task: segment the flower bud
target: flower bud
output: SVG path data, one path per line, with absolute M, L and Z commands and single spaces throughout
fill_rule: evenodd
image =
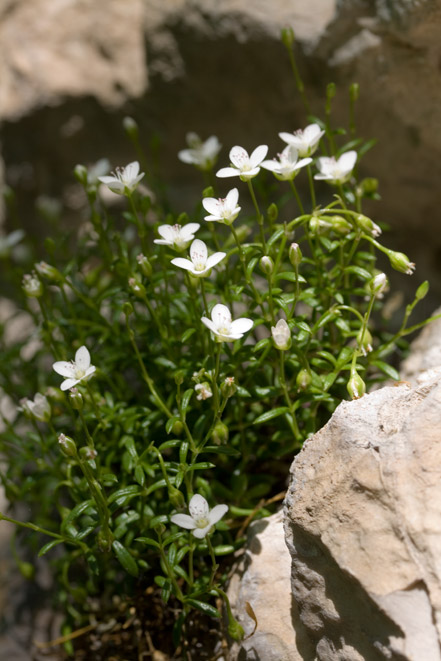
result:
M 424 299 L 427 294 L 429 290 L 429 283 L 428 281 L 424 281 L 418 288 L 415 295 L 415 299 L 418 301 Z
M 139 254 L 137 257 L 137 261 L 140 269 L 143 274 L 146 278 L 150 278 L 152 274 L 153 269 L 151 264 L 147 257 L 143 254 Z
M 295 35 L 293 29 L 290 27 L 286 27 L 281 30 L 281 38 L 282 42 L 286 48 L 291 48 L 295 41 Z
M 369 330 L 366 328 L 363 333 L 363 329 L 360 330 L 357 336 L 357 343 L 364 356 L 366 356 L 368 352 L 372 352 L 372 336 Z
M 373 237 L 378 237 L 381 233 L 381 228 L 376 224 L 372 220 L 366 216 L 362 214 L 358 214 L 355 218 L 355 220 L 360 229 L 361 229 L 368 234 Z
M 132 276 L 131 278 L 129 278 L 128 282 L 130 289 L 134 295 L 140 298 L 144 298 L 146 294 L 146 292 L 145 288 L 142 283 Z
M 173 425 L 171 430 L 172 432 L 175 436 L 179 436 L 182 432 L 184 427 L 183 428 L 183 424 L 180 420 L 176 420 Z
M 74 175 L 78 182 L 82 184 L 83 186 L 87 186 L 88 180 L 88 173 L 87 168 L 83 165 L 79 164 L 75 166 L 74 171 Z
M 74 387 L 70 389 L 69 394 L 69 400 L 71 404 L 73 409 L 78 410 L 82 410 L 83 406 L 83 397 L 76 387 Z
M 128 318 L 134 311 L 132 304 L 129 302 L 125 302 L 123 305 L 123 309 L 124 315 Z
M 358 100 L 359 96 L 359 84 L 357 83 L 353 83 L 350 85 L 349 92 L 351 101 L 354 102 Z
M 213 396 L 213 395 L 210 384 L 207 382 L 202 382 L 204 383 L 196 384 L 195 387 L 195 392 L 197 393 L 196 398 L 201 401 L 201 400 L 205 400 Z
M 309 223 L 309 227 L 310 231 L 314 234 L 324 234 L 332 228 L 332 224 L 326 219 L 322 218 L 317 218 L 313 217 Z
M 210 197 L 215 197 L 215 191 L 213 187 L 212 186 L 208 186 L 203 190 L 202 195 L 203 198 Z
M 235 378 L 233 377 L 227 377 L 222 384 L 220 389 L 221 393 L 224 398 L 229 398 L 233 396 L 237 390 L 237 387 L 235 383 Z
M 26 296 L 31 297 L 38 297 L 42 296 L 43 292 L 43 286 L 41 282 L 34 272 L 32 275 L 28 274 L 23 275 L 22 286 Z
M 62 451 L 66 456 L 71 457 L 77 457 L 77 450 L 76 446 L 75 441 L 71 438 L 62 433 L 58 437 L 58 441 Z
M 388 250 L 387 253 L 392 267 L 396 270 L 403 273 L 410 275 L 412 274 L 415 268 L 415 264 L 411 262 L 407 256 L 403 253 Z
M 289 257 L 291 264 L 295 267 L 299 265 L 302 259 L 302 253 L 300 248 L 298 244 L 296 243 L 292 243 L 289 249 Z
M 211 439 L 215 445 L 225 445 L 228 441 L 229 435 L 229 431 L 227 426 L 222 422 L 218 421 L 215 426 L 212 433 Z
M 63 277 L 59 270 L 43 261 L 40 262 L 34 265 L 37 272 L 40 276 L 44 277 L 49 280 L 55 282 L 61 282 L 63 279 Z
M 32 418 L 41 422 L 48 422 L 51 417 L 51 407 L 46 397 L 38 392 L 35 396 L 33 401 L 25 398 L 20 401 L 21 406 L 27 417 Z
M 278 216 L 278 208 L 276 204 L 275 203 L 271 203 L 267 210 L 267 216 L 270 221 L 270 222 L 274 222 L 277 220 Z
M 289 327 L 287 323 L 284 319 L 280 319 L 277 323 L 275 327 L 271 327 L 271 332 L 273 341 L 276 348 L 282 351 L 288 350 L 292 343 L 291 336 L 291 332 Z
M 347 388 L 348 392 L 352 399 L 358 399 L 362 397 L 365 393 L 366 388 L 364 382 L 357 372 L 351 372 L 351 376 L 347 384 Z
M 362 180 L 359 184 L 359 188 L 363 194 L 371 195 L 377 192 L 379 183 L 377 178 L 368 177 Z
M 128 116 L 126 116 L 123 120 L 123 128 L 127 135 L 133 139 L 138 137 L 138 126 L 136 122 L 132 117 Z
M 172 485 L 168 486 L 168 495 L 170 503 L 176 508 L 179 509 L 185 506 L 185 500 L 184 496 L 181 491 Z
M 388 283 L 386 275 L 383 273 L 379 273 L 368 283 L 368 287 L 371 294 L 376 297 L 381 298 L 384 292 L 387 287 Z
M 338 233 L 344 235 L 349 233 L 353 229 L 351 224 L 347 220 L 341 216 L 336 215 L 328 219 L 331 221 L 333 230 Z
M 174 374 L 174 378 L 176 385 L 182 385 L 183 381 L 184 383 L 185 371 L 183 370 L 177 370 Z
M 261 269 L 265 274 L 269 275 L 273 272 L 274 268 L 274 263 L 271 257 L 265 255 L 261 257 L 259 264 Z
M 310 374 L 307 369 L 303 369 L 298 372 L 296 379 L 296 384 L 298 388 L 302 390 L 306 390 L 309 386 L 312 380 L 312 378 Z
M 79 453 L 81 457 L 82 458 L 87 461 L 94 461 L 95 459 L 98 455 L 97 451 L 93 448 L 91 448 L 86 446 L 81 448 L 80 447 Z

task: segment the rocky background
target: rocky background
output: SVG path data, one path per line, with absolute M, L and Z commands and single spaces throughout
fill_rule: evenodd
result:
M 74 222 L 80 200 L 71 173 L 76 162 L 89 164 L 106 155 L 114 167 L 135 157 L 121 127 L 122 117 L 132 115 L 139 124 L 145 147 L 155 145 L 160 169 L 170 186 L 177 209 L 191 211 L 200 197 L 201 185 L 192 169 L 176 160 L 177 151 L 184 146 L 186 131 L 195 130 L 204 137 L 216 132 L 224 146 L 220 161 L 227 163 L 229 147 L 238 143 L 249 149 L 267 142 L 273 155 L 281 147 L 277 132 L 305 126 L 306 120 L 279 37 L 282 26 L 293 26 L 297 37 L 296 53 L 315 113 L 323 116 L 325 86 L 332 80 L 339 86 L 333 112 L 336 124 L 347 124 L 349 83 L 356 81 L 362 86 L 357 118 L 360 136 L 378 138 L 378 145 L 362 159 L 361 174 L 379 177 L 382 202 L 369 209 L 377 221 L 388 222 L 393 230 L 387 241 L 391 247 L 407 252 L 417 264 L 418 281 L 430 277 L 433 297 L 428 299 L 427 312 L 438 304 L 441 293 L 440 174 L 441 137 L 439 111 L 441 104 L 441 1 L 433 0 L 307 0 L 152 0 L 1 0 L 0 5 L 0 130 L 6 181 L 17 191 L 21 216 L 29 231 L 38 235 L 34 207 L 37 196 L 63 197 L 63 220 Z

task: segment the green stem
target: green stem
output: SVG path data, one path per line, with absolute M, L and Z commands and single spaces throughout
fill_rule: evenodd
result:
M 263 253 L 267 255 L 267 249 L 266 244 L 263 227 L 263 217 L 260 211 L 258 203 L 255 194 L 251 178 L 249 179 L 247 181 L 251 197 L 256 211 L 258 224 L 259 224 L 260 236 L 263 248 Z
M 301 214 L 302 215 L 304 215 L 304 208 L 299 195 L 296 187 L 292 178 L 289 182 L 294 195 Z
M 290 413 L 290 417 L 288 420 L 291 430 L 295 437 L 296 441 L 300 441 L 301 437 L 296 418 L 295 410 L 291 401 L 287 387 L 286 383 L 285 374 L 285 351 L 279 351 L 280 357 L 280 371 L 279 378 L 287 405 L 289 409 Z
M 309 185 L 311 198 L 312 209 L 315 209 L 316 205 L 316 199 L 312 171 L 311 166 L 309 163 L 306 168 L 307 169 Z

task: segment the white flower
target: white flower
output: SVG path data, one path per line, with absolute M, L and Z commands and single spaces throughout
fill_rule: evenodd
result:
M 384 293 L 388 286 L 388 282 L 387 277 L 385 273 L 378 273 L 368 284 L 369 289 L 371 294 L 377 298 L 383 298 Z
M 129 164 L 124 168 L 117 168 L 112 176 L 98 176 L 98 180 L 103 183 L 113 192 L 121 195 L 133 192 L 139 183 L 144 176 L 144 172 L 139 174 L 140 164 L 136 161 Z
M 261 167 L 262 167 L 273 172 L 277 179 L 284 181 L 288 181 L 294 179 L 294 178 L 302 167 L 304 167 L 312 162 L 312 158 L 305 158 L 299 161 L 298 158 L 298 152 L 293 145 L 288 145 L 283 151 L 282 153 L 278 154 L 278 159 L 266 160 L 261 163 Z
M 24 238 L 25 234 L 24 230 L 18 229 L 4 236 L 0 236 L 0 257 L 2 258 L 8 256 L 12 248 L 16 245 Z
M 27 399 L 23 399 L 20 403 L 24 411 L 30 415 L 40 421 L 46 422 L 50 419 L 51 415 L 51 408 L 49 403 L 46 397 L 40 393 L 36 393 L 34 397 L 34 401 Z
M 108 173 L 110 169 L 110 164 L 107 158 L 102 158 L 92 165 L 87 169 L 87 182 L 89 186 L 96 186 L 101 178 Z
M 210 385 L 207 381 L 202 383 L 198 384 L 195 385 L 195 392 L 197 393 L 196 398 L 199 400 L 205 400 L 209 398 L 213 395 Z
M 185 250 L 194 238 L 194 233 L 200 228 L 200 224 L 196 223 L 189 223 L 184 226 L 177 224 L 173 225 L 162 225 L 158 227 L 158 232 L 162 238 L 154 240 L 154 243 L 160 245 L 165 245 L 173 248 L 179 252 Z
M 199 494 L 195 494 L 191 499 L 189 505 L 189 509 L 190 515 L 184 514 L 176 514 L 171 516 L 171 522 L 181 527 L 191 530 L 193 535 L 197 538 L 202 539 L 208 534 L 213 526 L 224 516 L 228 509 L 227 505 L 223 504 L 215 506 L 211 511 L 205 498 Z
M 338 159 L 331 157 L 318 157 L 317 166 L 321 173 L 313 175 L 315 180 L 325 180 L 331 182 L 329 183 L 341 184 L 345 182 L 349 179 L 357 159 L 357 151 L 352 150 L 342 154 Z
M 256 176 L 260 170 L 260 165 L 267 155 L 268 149 L 268 145 L 259 145 L 249 157 L 247 150 L 239 146 L 234 146 L 231 150 L 229 155 L 231 163 L 230 167 L 220 169 L 216 174 L 216 176 L 222 178 L 234 176 L 240 176 L 242 180 L 246 181 Z
M 179 151 L 178 157 L 182 162 L 195 165 L 197 167 L 202 170 L 210 170 L 216 162 L 218 154 L 221 148 L 221 144 L 216 136 L 210 136 L 204 143 L 196 133 L 191 132 L 187 134 L 186 138 L 189 148 Z
M 195 239 L 190 248 L 190 255 L 191 261 L 184 258 L 176 258 L 170 261 L 171 263 L 190 272 L 193 276 L 200 277 L 204 277 L 208 276 L 212 267 L 213 267 L 226 257 L 226 253 L 222 252 L 217 252 L 208 257 L 208 252 L 206 244 L 202 241 L 198 239 Z
M 303 130 L 300 129 L 292 133 L 283 132 L 278 134 L 280 138 L 289 145 L 292 145 L 297 150 L 300 157 L 309 157 L 315 152 L 318 146 L 319 142 L 325 131 L 321 129 L 318 124 L 310 124 Z
M 224 304 L 216 304 L 213 308 L 211 314 L 211 320 L 202 316 L 202 322 L 215 334 L 217 341 L 226 341 L 231 342 L 236 340 L 242 338 L 244 333 L 248 332 L 253 327 L 253 321 L 248 318 L 242 318 L 232 321 L 230 310 Z
M 54 362 L 53 367 L 54 371 L 67 378 L 61 384 L 60 388 L 64 391 L 73 387 L 81 381 L 85 379 L 87 380 L 95 371 L 96 367 L 90 364 L 90 354 L 86 346 L 82 346 L 76 351 L 75 360 L 71 362 L 63 361 Z
M 234 188 L 228 192 L 225 198 L 205 198 L 202 200 L 202 204 L 206 211 L 212 215 L 205 216 L 205 221 L 218 221 L 230 225 L 236 218 L 241 210 L 241 206 L 237 206 L 239 194 L 238 189 Z
M 277 323 L 275 327 L 271 327 L 271 332 L 274 343 L 277 349 L 282 350 L 286 350 L 290 348 L 291 342 L 291 332 L 289 327 L 287 323 L 284 319 L 280 319 Z

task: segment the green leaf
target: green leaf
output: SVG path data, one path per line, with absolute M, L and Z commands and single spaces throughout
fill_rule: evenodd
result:
M 232 456 L 237 457 L 241 456 L 241 452 L 229 446 L 219 446 L 205 446 L 201 451 L 201 453 L 205 453 L 224 454 L 228 456 Z
M 172 430 L 175 423 L 179 421 L 180 421 L 180 416 L 174 416 L 170 418 L 169 418 L 166 423 L 166 426 L 165 426 L 167 434 L 170 434 Z
M 146 544 L 150 546 L 152 546 L 159 549 L 161 548 L 159 543 L 155 540 L 149 537 L 136 537 L 134 541 Z
M 127 496 L 131 497 L 140 494 L 141 492 L 139 485 L 130 485 L 113 492 L 108 498 L 108 504 L 110 504 L 118 500 L 118 501 L 122 498 L 126 498 Z
M 66 518 L 62 520 L 61 527 L 61 531 L 64 532 L 67 528 L 67 527 L 71 525 L 74 520 L 78 517 L 90 507 L 94 505 L 94 500 L 87 500 L 75 506 L 70 512 Z
M 378 360 L 372 362 L 372 364 L 379 368 L 381 371 L 392 379 L 399 382 L 400 378 L 398 371 L 390 365 L 382 361 Z
M 255 267 L 259 260 L 259 258 L 257 257 L 255 257 L 251 259 L 246 268 L 246 271 L 248 279 L 251 278 L 252 273 Z
M 184 343 L 186 343 L 189 338 L 196 332 L 196 329 L 194 328 L 188 328 L 183 334 L 181 338 L 181 342 Z
M 38 554 L 38 557 L 42 557 L 44 555 L 50 550 L 64 541 L 65 540 L 59 540 L 55 539 L 45 544 L 40 550 Z
M 236 549 L 236 547 L 232 545 L 220 545 L 215 547 L 214 548 L 214 552 L 216 556 L 227 555 L 233 553 Z
M 183 397 L 182 396 L 181 408 L 184 418 L 191 398 L 194 393 L 194 389 L 190 388 L 185 391 Z
M 280 273 L 276 276 L 276 280 L 282 280 L 280 279 L 287 280 L 292 282 L 296 282 L 297 280 L 295 272 L 281 272 L 283 273 Z M 302 283 L 306 282 L 305 278 L 299 274 L 298 278 L 298 282 Z
M 270 338 L 263 338 L 255 344 L 252 350 L 254 354 L 255 353 L 258 352 L 265 348 L 271 344 L 271 342 Z
M 125 570 L 131 575 L 135 577 L 139 576 L 139 570 L 136 562 L 130 553 L 120 542 L 115 540 L 112 544 L 112 547 L 117 558 L 120 563 Z
M 288 412 L 289 412 L 289 408 L 285 406 L 286 407 L 279 407 L 266 412 L 256 418 L 252 424 L 254 425 L 263 423 L 275 418 Z
M 141 487 L 143 487 L 145 482 L 145 474 L 142 465 L 138 464 L 135 468 L 134 475 L 136 480 Z
M 190 605 L 194 608 L 212 617 L 220 619 L 221 615 L 217 609 L 211 605 L 201 601 L 194 599 L 190 598 L 186 598 L 183 603 Z
M 279 228 L 281 229 L 276 230 L 266 243 L 268 247 L 270 247 L 275 243 L 283 236 L 284 232 L 284 228 Z
M 347 273 L 351 273 L 355 275 L 364 281 L 373 279 L 372 278 L 372 274 L 368 271 L 358 266 L 353 265 L 351 266 L 347 267 L 343 270 Z

